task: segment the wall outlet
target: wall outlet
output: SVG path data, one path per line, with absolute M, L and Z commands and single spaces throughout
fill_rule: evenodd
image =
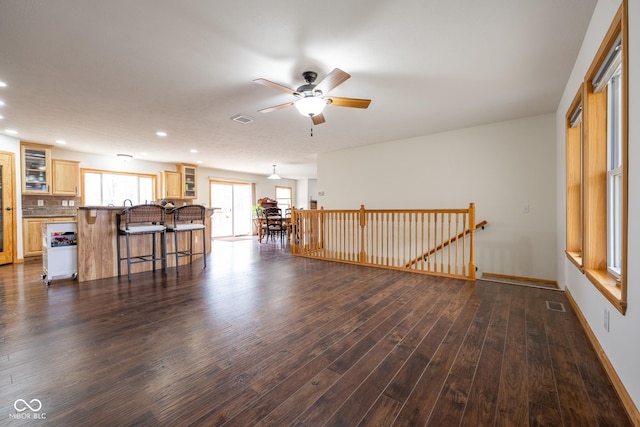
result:
M 37 206 L 44 206 L 44 200 L 37 200 Z
M 610 314 L 609 310 L 605 308 L 604 311 L 604 328 L 608 333 L 610 329 Z
M 69 200 L 68 205 L 69 206 L 75 206 L 75 201 L 73 200 Z
M 68 202 L 65 200 L 62 201 L 62 206 L 64 207 L 68 206 Z

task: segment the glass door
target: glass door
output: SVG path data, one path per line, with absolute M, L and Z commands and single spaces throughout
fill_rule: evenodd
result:
M 14 156 L 10 153 L 0 153 L 0 264 L 5 264 L 13 262 L 13 254 L 14 242 L 13 238 L 14 232 L 14 200 L 13 185 L 14 179 L 13 174 L 13 168 Z
M 212 237 L 217 237 L 240 236 L 252 234 L 251 189 L 251 184 L 216 181 L 211 181 L 211 201 L 210 206 L 218 208 L 214 213 L 212 219 Z

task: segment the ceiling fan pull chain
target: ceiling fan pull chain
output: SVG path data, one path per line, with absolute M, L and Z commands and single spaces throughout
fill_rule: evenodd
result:
M 311 127 L 310 132 L 310 136 L 313 137 L 313 127 Z

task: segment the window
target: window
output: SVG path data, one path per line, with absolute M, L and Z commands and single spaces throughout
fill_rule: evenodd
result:
M 625 313 L 627 292 L 625 276 L 626 268 L 627 203 L 628 87 L 626 3 L 624 0 L 587 73 L 583 84 L 567 112 L 566 138 L 567 150 L 567 180 L 566 184 L 567 218 L 566 252 L 568 257 L 621 313 Z
M 583 208 L 583 187 L 582 183 L 583 171 L 583 144 L 582 95 L 583 87 L 582 84 L 570 107 L 566 117 L 566 177 L 567 181 L 566 194 L 567 211 L 566 220 L 566 253 L 570 260 L 582 270 L 583 234 L 584 219 Z
M 622 254 L 622 193 L 623 189 L 622 180 L 622 133 L 621 112 L 622 108 L 621 91 L 621 67 L 618 65 L 607 85 L 608 89 L 607 110 L 607 227 L 607 269 L 619 279 L 621 274 Z
M 106 206 L 110 205 L 119 206 L 123 205 L 125 200 L 131 200 L 132 205 L 148 203 L 156 200 L 156 176 L 148 174 L 137 174 L 108 171 L 85 169 L 81 169 L 82 181 L 82 190 L 83 204 L 89 206 Z
M 292 187 L 286 187 L 276 186 L 276 199 L 279 208 L 281 208 L 283 212 L 288 208 L 292 207 Z

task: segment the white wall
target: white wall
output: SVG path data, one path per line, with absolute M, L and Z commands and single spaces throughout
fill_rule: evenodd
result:
M 199 168 L 198 173 L 198 184 L 199 188 L 206 189 L 206 195 L 199 192 L 198 200 L 202 202 L 208 202 L 209 198 L 209 179 L 247 183 L 253 183 L 255 187 L 256 200 L 266 197 L 275 198 L 275 187 L 278 186 L 292 187 L 292 203 L 296 203 L 296 194 L 297 181 L 292 179 L 270 180 L 266 177 L 271 174 L 270 170 L 268 174 L 262 175 L 258 175 L 208 168 Z
M 556 280 L 555 179 L 555 119 L 553 114 L 549 114 L 476 127 L 319 155 L 318 166 L 318 183 L 319 205 L 327 209 L 358 209 L 362 203 L 369 208 L 466 208 L 471 201 L 476 204 L 478 221 L 488 220 L 488 228 L 477 233 L 476 261 L 479 271 L 551 280 Z M 524 214 L 525 206 L 530 211 Z
M 637 219 L 640 215 L 640 172 L 637 167 L 640 163 L 640 86 L 640 59 L 638 55 L 640 44 L 640 1 L 629 0 L 629 99 L 629 176 L 628 274 L 628 307 L 625 315 L 620 314 L 564 255 L 565 241 L 565 210 L 566 206 L 565 191 L 565 136 L 564 117 L 620 5 L 620 0 L 599 0 L 568 83 L 556 113 L 557 139 L 556 147 L 557 159 L 557 243 L 558 279 L 571 293 L 589 325 L 637 407 L 640 406 L 640 372 L 637 368 L 640 357 L 640 342 L 637 338 L 640 321 L 640 288 L 640 265 L 637 261 L 640 257 L 640 225 Z M 610 329 L 608 333 L 604 328 L 604 310 L 610 312 Z
M 296 188 L 297 186 L 296 196 L 297 204 L 294 204 L 295 207 L 305 209 L 309 209 L 309 179 L 298 179 Z
M 176 164 L 147 161 L 135 158 L 125 164 L 115 157 L 75 152 L 56 147 L 52 148 L 52 158 L 80 161 L 80 167 L 115 171 L 154 174 L 158 175 L 158 197 L 160 197 L 160 171 L 165 170 L 176 171 Z M 256 198 L 268 197 L 275 198 L 275 186 L 292 186 L 294 199 L 296 192 L 296 181 L 285 179 L 276 181 L 266 179 L 270 171 L 263 176 L 259 175 L 247 174 L 223 170 L 199 167 L 198 170 L 197 199 L 193 202 L 201 204 L 209 205 L 210 201 L 209 186 L 209 180 L 214 179 L 255 184 Z
M 310 200 L 317 200 L 316 179 L 300 179 L 296 181 L 297 185 L 297 202 L 293 204 L 296 208 L 309 209 L 310 205 Z

